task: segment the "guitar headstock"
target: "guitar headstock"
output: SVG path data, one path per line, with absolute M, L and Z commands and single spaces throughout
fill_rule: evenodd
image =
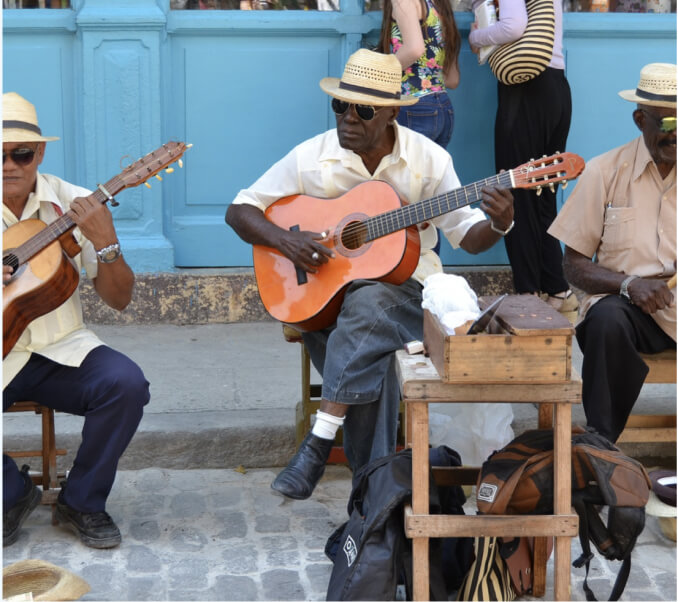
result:
M 583 158 L 573 153 L 565 152 L 530 161 L 511 170 L 513 188 L 537 189 L 537 194 L 540 194 L 543 187 L 548 185 L 553 191 L 555 183 L 563 182 L 563 190 L 569 180 L 579 177 L 585 166 L 585 162 Z
M 191 145 L 187 145 L 183 142 L 174 142 L 173 141 L 164 144 L 160 147 L 144 156 L 127 167 L 120 173 L 118 177 L 123 183 L 122 188 L 134 187 L 143 183 L 173 163 L 179 161 L 181 166 L 180 158 Z

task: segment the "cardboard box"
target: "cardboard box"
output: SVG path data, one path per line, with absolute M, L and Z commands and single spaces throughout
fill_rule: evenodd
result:
M 569 381 L 571 373 L 571 346 L 574 329 L 568 320 L 544 301 L 533 295 L 511 295 L 504 299 L 488 328 L 489 332 L 473 335 L 448 335 L 436 316 L 425 310 L 424 315 L 424 341 L 425 349 L 444 383 L 536 383 Z M 481 309 L 490 304 L 496 297 L 480 297 L 479 302 Z

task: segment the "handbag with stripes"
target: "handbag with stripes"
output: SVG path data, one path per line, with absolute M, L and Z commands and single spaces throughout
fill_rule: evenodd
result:
M 476 537 L 474 541 L 475 558 L 458 592 L 457 600 L 470 601 L 510 601 L 515 600 L 516 594 L 512 586 L 508 568 L 500 554 L 498 537 Z
M 544 71 L 550 62 L 552 57 L 555 34 L 555 19 L 554 0 L 527 0 L 526 5 L 528 20 L 524 33 L 518 40 L 502 45 L 491 54 L 488 62 L 494 74 L 499 81 L 507 85 L 519 84 L 531 80 Z

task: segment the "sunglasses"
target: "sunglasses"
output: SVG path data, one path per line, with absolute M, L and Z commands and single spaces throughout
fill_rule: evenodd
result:
M 14 163 L 19 166 L 26 166 L 32 163 L 34 159 L 36 151 L 35 149 L 27 148 L 16 148 L 12 150 L 8 153 L 3 152 L 3 165 L 4 165 L 8 156 L 9 155 Z
M 375 109 L 375 107 L 368 105 L 354 104 L 334 98 L 333 97 L 331 105 L 334 112 L 338 115 L 342 115 L 346 113 L 350 106 L 355 106 L 356 113 L 361 120 L 366 121 L 372 120 L 379 109 Z
M 677 120 L 675 116 L 659 117 L 647 111 L 643 110 L 643 113 L 652 118 L 656 126 L 664 133 L 669 133 L 675 131 L 677 127 Z

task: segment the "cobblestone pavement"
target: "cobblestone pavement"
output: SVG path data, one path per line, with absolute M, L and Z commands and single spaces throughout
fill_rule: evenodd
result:
M 123 543 L 114 550 L 93 550 L 82 545 L 71 532 L 51 524 L 50 507 L 40 505 L 27 521 L 16 544 L 3 550 L 3 566 L 28 558 L 41 558 L 80 574 L 93 588 L 82 600 L 324 600 L 332 565 L 323 553 L 327 537 L 347 518 L 346 505 L 351 487 L 349 470 L 342 466 L 329 466 L 314 495 L 307 501 L 291 501 L 272 494 L 270 484 L 278 469 L 253 469 L 242 474 L 236 470 L 174 470 L 151 468 L 135 471 L 120 471 L 107 507 L 122 531 Z M 632 572 L 622 600 L 676 600 L 676 545 L 662 536 L 656 518 L 647 516 L 647 525 L 634 550 Z M 597 556 L 592 562 L 589 584 L 600 599 L 607 599 L 620 564 L 603 562 Z M 572 600 L 586 600 L 581 585 L 585 569 L 572 569 Z M 548 571 L 547 599 L 552 599 L 552 559 Z M 578 556 L 580 549 L 578 541 L 572 541 L 572 558 Z M 467 514 L 475 512 L 472 501 L 465 506 Z

